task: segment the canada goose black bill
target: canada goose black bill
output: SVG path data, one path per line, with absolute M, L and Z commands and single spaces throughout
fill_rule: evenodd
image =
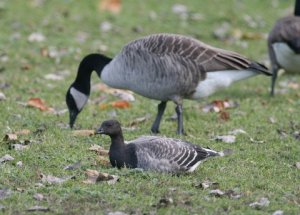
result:
M 110 136 L 111 140 L 111 143 L 109 151 L 109 156 L 112 166 L 120 168 L 124 167 L 131 168 L 136 168 L 160 172 L 181 173 L 188 172 L 192 172 L 205 160 L 210 157 L 219 156 L 224 156 L 224 152 L 219 152 L 206 148 L 201 147 L 188 142 L 177 139 L 155 136 L 142 136 L 125 144 L 120 123 L 115 120 L 107 120 L 102 123 L 96 133 L 104 134 Z
M 90 92 L 90 79 L 92 71 L 96 71 L 99 77 L 110 87 L 130 90 L 145 97 L 161 101 L 158 107 L 157 115 L 151 128 L 152 133 L 158 133 L 160 122 L 166 107 L 167 101 L 173 101 L 176 105 L 175 111 L 176 111 L 178 120 L 177 133 L 182 135 L 184 131 L 183 124 L 183 99 L 191 99 L 196 100 L 210 95 L 219 90 L 229 86 L 234 82 L 240 80 L 259 74 L 270 75 L 266 67 L 256 62 L 250 60 L 234 52 L 224 50 L 213 47 L 192 38 L 185 36 L 170 34 L 154 34 L 133 41 L 124 46 L 122 50 L 112 59 L 100 54 L 90 54 L 83 59 L 79 66 L 76 78 L 67 91 L 66 100 L 70 114 L 70 126 L 72 127 L 77 116 L 87 102 Z
M 269 35 L 268 40 L 268 45 L 269 55 L 271 63 L 272 72 L 271 95 L 274 95 L 275 85 L 279 69 L 281 68 L 290 73 L 300 73 L 300 0 L 296 0 L 295 5 L 294 15 L 289 16 L 279 19 L 275 24 Z

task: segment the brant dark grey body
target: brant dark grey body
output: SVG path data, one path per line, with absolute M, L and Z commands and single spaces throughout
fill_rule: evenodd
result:
M 111 139 L 111 144 L 109 152 L 109 156 L 112 166 L 120 168 L 124 167 L 133 168 L 137 168 L 161 172 L 170 172 L 174 173 L 187 172 L 193 172 L 201 162 L 210 157 L 215 156 L 223 156 L 222 152 L 218 153 L 218 152 L 195 145 L 191 143 L 176 139 L 154 136 L 143 136 L 137 139 L 131 141 L 126 144 L 124 142 L 122 131 L 119 122 L 115 120 L 109 120 L 103 122 L 101 126 L 96 133 L 109 135 Z
M 269 35 L 268 40 L 268 45 L 269 53 L 272 69 L 272 73 L 273 75 L 272 80 L 271 91 L 271 95 L 274 95 L 275 82 L 276 82 L 278 70 L 282 68 L 288 72 L 293 73 L 300 73 L 300 0 L 296 0 L 295 10 L 294 12 L 294 16 L 289 16 L 279 19 L 276 23 Z
M 158 112 L 151 129 L 153 133 L 158 133 L 160 122 L 166 106 L 167 101 L 172 101 L 177 105 L 175 109 L 178 117 L 178 126 L 177 133 L 182 134 L 183 130 L 182 107 L 183 99 L 199 99 L 210 95 L 220 89 L 227 87 L 232 83 L 261 73 L 269 75 L 267 68 L 236 53 L 212 47 L 208 45 L 189 37 L 179 35 L 167 34 L 156 34 L 138 39 L 128 44 L 112 59 L 99 54 L 92 54 L 85 57 L 80 64 L 76 79 L 67 92 L 66 99 L 70 114 L 70 126 L 72 127 L 78 114 L 84 106 L 88 98 L 90 91 L 90 79 L 92 71 L 96 71 L 100 78 L 108 85 L 115 88 L 128 89 L 148 98 L 162 101 L 158 106 Z

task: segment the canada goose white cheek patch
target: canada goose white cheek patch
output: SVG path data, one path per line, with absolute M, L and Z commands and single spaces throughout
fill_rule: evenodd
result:
M 70 90 L 70 94 L 72 95 L 74 99 L 78 110 L 81 110 L 86 103 L 88 99 L 88 96 L 74 88 L 73 86 Z

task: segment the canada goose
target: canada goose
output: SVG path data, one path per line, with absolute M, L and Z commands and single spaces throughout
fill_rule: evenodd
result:
M 210 157 L 215 156 L 223 156 L 224 152 L 217 152 L 213 150 L 204 148 L 182 140 L 163 137 L 155 136 L 142 136 L 125 144 L 120 123 L 115 120 L 107 120 L 102 123 L 100 127 L 96 132 L 98 134 L 104 134 L 110 136 L 111 140 L 111 143 L 109 151 L 109 156 L 112 166 L 120 168 L 124 167 L 163 172 L 179 173 L 184 172 L 193 172 L 201 162 Z
M 270 60 L 271 62 L 272 74 L 271 95 L 274 95 L 275 82 L 276 82 L 278 70 L 282 68 L 288 72 L 293 73 L 300 72 L 300 0 L 296 0 L 295 5 L 294 15 L 289 16 L 282 18 L 277 21 L 269 35 L 268 40 L 268 47 Z
M 70 126 L 72 128 L 77 116 L 87 102 L 90 92 L 90 79 L 92 71 L 96 71 L 98 75 L 105 83 L 111 87 L 130 90 L 148 98 L 159 100 L 162 102 L 158 105 L 158 112 L 155 120 L 151 128 L 152 133 L 158 133 L 160 122 L 168 101 L 172 101 L 177 105 L 175 109 L 178 117 L 178 123 L 177 134 L 183 134 L 183 128 L 182 107 L 183 99 L 199 99 L 210 95 L 220 89 L 228 86 L 232 83 L 261 73 L 270 75 L 266 67 L 256 62 L 250 60 L 234 52 L 224 50 L 213 47 L 192 38 L 185 36 L 170 34 L 155 34 L 132 41 L 128 44 L 112 59 L 100 54 L 91 54 L 87 56 L 81 61 L 76 78 L 67 91 L 66 100 L 68 106 L 70 117 Z

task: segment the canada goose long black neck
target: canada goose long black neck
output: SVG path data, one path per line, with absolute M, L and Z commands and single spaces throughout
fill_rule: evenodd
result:
M 100 54 L 90 54 L 85 57 L 81 62 L 79 66 L 77 76 L 74 82 L 73 86 L 76 86 L 74 87 L 87 95 L 89 95 L 90 91 L 90 83 L 91 75 L 93 71 L 96 71 L 99 77 L 100 77 L 101 73 L 103 69 L 111 60 L 112 59 Z
M 300 16 L 300 0 L 296 0 L 295 3 L 294 15 L 296 16 Z

